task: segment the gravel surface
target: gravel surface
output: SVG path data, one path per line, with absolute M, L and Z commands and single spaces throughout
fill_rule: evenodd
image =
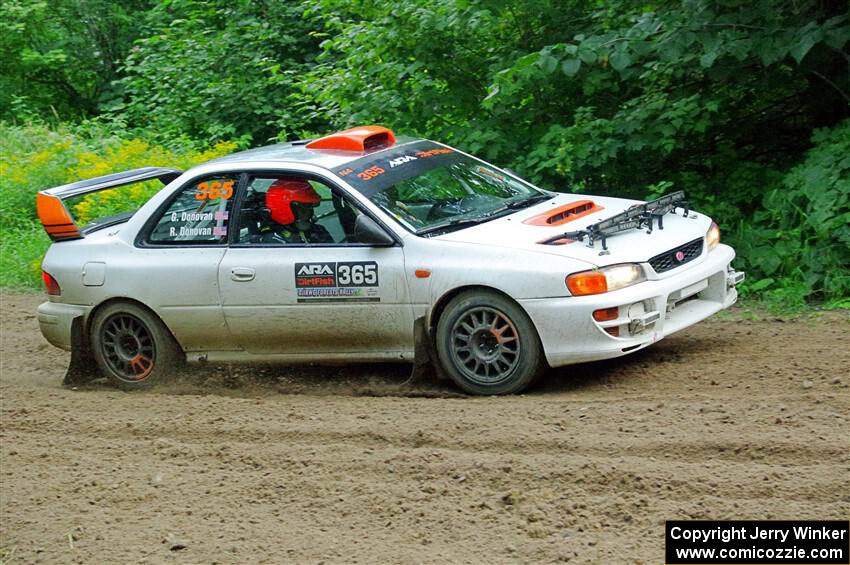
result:
M 707 321 L 627 358 L 552 370 L 528 395 L 493 398 L 468 398 L 446 383 L 407 382 L 408 367 L 393 365 L 238 369 L 202 368 L 148 393 L 122 393 L 103 380 L 74 390 L 60 386 L 68 355 L 48 345 L 40 335 L 35 314 L 40 294 L 0 293 L 2 329 L 0 380 L 0 562 L 139 563 L 555 563 L 662 563 L 665 519 L 846 519 L 850 514 L 850 355 L 847 313 L 831 313 L 795 321 L 742 321 L 740 313 Z

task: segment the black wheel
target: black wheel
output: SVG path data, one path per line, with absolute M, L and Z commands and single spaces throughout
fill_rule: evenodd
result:
M 458 386 L 469 393 L 487 395 L 510 394 L 520 392 L 532 383 L 546 368 L 538 335 L 530 319 L 516 303 L 495 292 L 482 290 L 465 292 L 452 299 L 438 321 L 436 336 L 437 351 L 442 367 Z
M 126 389 L 137 389 L 150 387 L 175 370 L 183 361 L 182 353 L 178 345 L 160 320 L 145 309 L 130 303 L 113 303 L 98 311 L 92 323 L 91 335 L 93 352 L 98 365 L 103 373 L 120 387 Z

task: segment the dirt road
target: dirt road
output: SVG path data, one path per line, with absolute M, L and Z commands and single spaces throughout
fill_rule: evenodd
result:
M 847 314 L 832 313 L 796 322 L 711 320 L 625 359 L 554 370 L 528 395 L 503 398 L 466 398 L 450 387 L 423 383 L 405 384 L 405 367 L 308 368 L 243 372 L 206 369 L 152 393 L 121 393 L 102 381 L 76 391 L 60 387 L 67 356 L 42 341 L 33 312 L 41 296 L 2 293 L 2 373 L 0 562 L 159 563 L 421 563 L 571 562 L 576 563 L 661 563 L 665 519 L 846 519 L 850 514 L 850 355 Z

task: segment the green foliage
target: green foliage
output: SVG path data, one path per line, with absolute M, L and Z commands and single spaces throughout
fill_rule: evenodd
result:
M 617 3 L 604 8 L 588 2 L 532 2 L 506 6 L 500 3 L 441 0 L 424 7 L 411 3 L 325 0 L 316 11 L 333 15 L 326 20 L 334 36 L 324 44 L 323 63 L 305 81 L 310 100 L 319 102 L 318 114 L 339 126 L 375 121 L 446 140 L 515 168 L 533 180 L 564 190 L 579 185 L 595 192 L 639 196 L 660 178 L 677 182 L 697 176 L 702 185 L 688 191 L 698 195 L 724 192 L 725 174 L 742 162 L 762 166 L 782 161 L 783 155 L 802 152 L 811 128 L 847 114 L 846 64 L 841 50 L 850 35 L 846 14 L 811 4 L 798 8 L 776 0 L 716 4 L 705 1 L 662 2 L 649 9 L 639 4 Z
M 463 10 L 452 0 L 437 0 L 426 7 L 415 3 L 326 0 L 313 8 L 316 17 L 325 17 L 331 38 L 323 43 L 322 63 L 303 79 L 306 100 L 316 102 L 316 117 L 343 126 L 372 122 L 390 124 L 399 131 L 430 134 L 451 142 L 464 135 L 472 120 L 481 112 L 480 101 L 486 94 L 490 66 L 498 59 L 502 42 L 499 37 L 505 24 L 499 22 L 498 15 L 483 7 L 472 6 Z
M 304 79 L 306 99 L 316 104 L 316 115 L 340 127 L 369 122 L 389 123 L 398 129 L 448 141 L 504 165 L 545 186 L 556 189 L 644 198 L 683 188 L 694 206 L 718 219 L 754 280 L 775 275 L 775 281 L 761 290 L 830 300 L 847 294 L 844 254 L 835 248 L 833 222 L 840 222 L 841 212 L 826 216 L 820 205 L 842 187 L 817 196 L 823 185 L 810 184 L 805 198 L 800 184 L 784 174 L 808 150 L 811 132 L 850 116 L 846 47 L 850 34 L 846 5 L 762 0 L 718 3 L 701 0 L 651 3 L 528 2 L 520 5 L 483 1 L 438 0 L 425 7 L 411 3 L 325 0 L 317 9 L 331 32 L 318 66 Z M 834 162 L 820 161 L 811 168 L 827 167 L 821 175 L 842 174 Z M 772 249 L 767 260 L 759 250 Z
M 126 92 L 126 103 L 113 105 L 111 111 L 167 143 L 176 137 L 186 136 L 206 144 L 224 139 L 239 139 L 264 144 L 278 136 L 285 137 L 298 133 L 310 125 L 304 116 L 290 110 L 295 81 L 308 67 L 318 50 L 318 39 L 312 36 L 310 22 L 302 17 L 303 8 L 295 2 L 169 0 L 161 2 L 146 14 L 143 21 L 144 34 L 124 61 L 125 77 L 120 81 Z
M 27 226 L 22 226 L 4 230 L 0 242 L 0 287 L 28 287 L 37 288 L 41 282 L 41 261 L 50 243 L 50 239 L 39 225 L 31 224 Z
M 834 128 L 816 131 L 812 138 L 814 146 L 802 162 L 790 170 L 780 183 L 763 194 L 761 209 L 754 214 L 752 222 L 741 225 L 734 238 L 743 265 L 757 281 L 750 288 L 780 300 L 801 300 L 798 296 L 831 300 L 850 296 L 850 120 L 846 120 Z
M 7 173 L 16 187 L 0 204 L 2 235 L 21 226 L 4 218 L 32 218 L 31 187 L 51 186 L 89 173 L 72 147 L 94 154 L 114 167 L 129 161 L 133 138 L 149 144 L 137 157 L 158 162 L 230 138 L 243 147 L 366 123 L 386 124 L 399 132 L 442 140 L 507 167 L 549 189 L 645 198 L 685 189 L 692 206 L 715 217 L 750 277 L 742 292 L 792 306 L 810 298 L 841 306 L 848 297 L 847 170 L 850 77 L 847 54 L 850 26 L 846 2 L 767 0 L 662 0 L 653 3 L 531 0 L 514 4 L 491 0 L 434 0 L 424 3 L 395 0 L 328 0 L 284 2 L 241 0 L 134 0 L 117 4 L 105 0 L 5 0 L 0 13 L 0 120 L 109 114 L 110 125 L 43 128 L 31 140 L 22 128 L 2 142 L 31 161 Z M 114 208 L 119 203 L 89 199 L 73 206 L 82 217 Z M 70 148 L 57 148 L 71 136 Z
M 0 119 L 23 119 L 52 115 L 67 120 L 96 114 L 100 106 L 114 99 L 118 94 L 111 83 L 118 78 L 118 64 L 128 52 L 137 29 L 135 23 L 136 17 L 150 6 L 148 0 L 126 0 L 122 2 L 102 0 L 5 0 L 0 5 Z
M 42 124 L 16 126 L 0 123 L 0 262 L 0 286 L 35 286 L 39 284 L 41 259 L 50 242 L 37 217 L 35 206 L 36 193 L 40 190 L 79 180 L 144 166 L 163 166 L 184 169 L 230 152 L 237 148 L 234 143 L 222 142 L 202 152 L 187 146 L 174 151 L 139 138 L 131 138 L 114 124 L 87 122 L 74 127 L 64 126 L 54 129 Z M 162 186 L 154 181 L 97 193 L 69 203 L 70 210 L 80 224 L 119 212 L 136 209 Z

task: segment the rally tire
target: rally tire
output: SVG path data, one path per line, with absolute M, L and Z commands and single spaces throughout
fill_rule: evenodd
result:
M 438 320 L 436 331 L 436 347 L 439 360 L 444 371 L 459 387 L 468 393 L 479 395 L 501 395 L 518 393 L 528 387 L 542 374 L 546 367 L 539 338 L 531 320 L 518 304 L 497 292 L 485 290 L 470 290 L 462 293 L 452 299 Z
M 184 360 L 181 349 L 160 319 L 145 308 L 129 302 L 111 303 L 97 311 L 91 325 L 92 350 L 101 372 L 120 388 L 127 390 L 136 390 L 148 388 L 161 381 L 177 370 Z

